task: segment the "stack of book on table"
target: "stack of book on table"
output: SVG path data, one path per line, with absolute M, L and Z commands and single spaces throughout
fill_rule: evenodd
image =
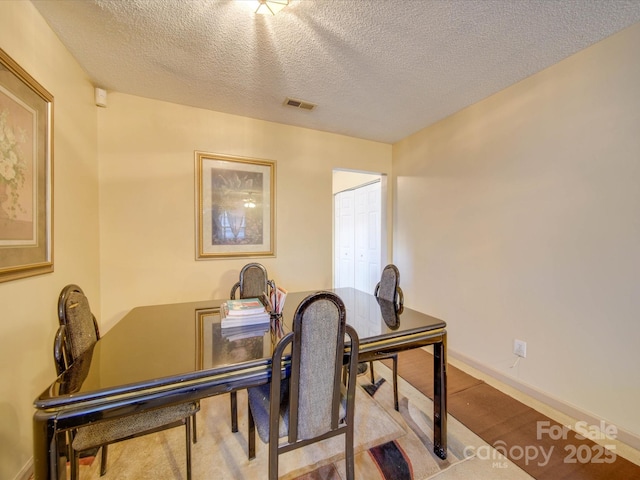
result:
M 268 324 L 270 320 L 269 313 L 259 298 L 246 298 L 248 299 L 228 300 L 222 304 L 220 309 L 221 323 L 221 328 L 227 328 L 263 324 Z

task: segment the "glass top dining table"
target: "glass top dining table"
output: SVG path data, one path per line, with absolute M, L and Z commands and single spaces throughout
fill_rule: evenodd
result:
M 282 316 L 266 324 L 237 328 L 221 328 L 219 307 L 227 299 L 137 307 L 133 309 L 45 390 L 34 402 L 34 467 L 36 480 L 65 478 L 64 457 L 64 431 L 92 422 L 129 415 L 135 411 L 195 400 L 268 382 L 272 351 L 280 336 L 290 330 L 295 309 L 304 298 L 316 291 L 288 293 Z M 360 340 L 359 361 L 364 362 L 391 353 L 433 344 L 434 362 L 434 452 L 442 458 L 446 458 L 446 323 L 439 319 L 407 308 L 397 311 L 391 303 L 351 288 L 327 289 L 341 296 L 347 310 L 347 322 L 357 330 Z

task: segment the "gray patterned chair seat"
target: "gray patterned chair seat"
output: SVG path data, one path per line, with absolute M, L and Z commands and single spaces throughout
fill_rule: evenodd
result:
M 258 435 L 264 443 L 268 443 L 269 439 L 269 433 L 270 384 L 266 384 L 254 388 L 248 389 L 248 400 L 251 406 L 251 411 L 253 415 Z M 289 417 L 290 413 L 289 402 L 282 402 L 288 394 L 288 380 L 284 380 L 281 384 L 281 405 L 279 427 L 279 438 L 287 436 L 289 429 Z M 347 393 L 344 387 L 341 390 L 341 400 L 339 414 L 340 423 L 344 420 L 347 412 Z
M 73 439 L 72 444 L 73 449 L 77 451 L 87 450 L 107 444 L 114 443 L 138 436 L 143 432 L 149 433 L 163 429 L 168 425 L 178 426 L 184 424 L 185 420 L 199 411 L 197 405 L 193 403 L 186 403 L 170 407 L 166 407 L 130 415 L 112 420 L 108 420 L 79 428 Z

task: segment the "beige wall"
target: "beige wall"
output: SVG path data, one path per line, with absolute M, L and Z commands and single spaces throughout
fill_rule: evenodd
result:
M 206 261 L 194 261 L 194 150 L 275 160 L 277 164 L 277 257 L 262 260 L 272 276 L 291 289 L 309 289 L 332 286 L 332 169 L 337 168 L 378 171 L 390 175 L 392 146 L 373 142 L 269 123 L 114 93 L 109 93 L 107 109 L 98 109 L 93 103 L 93 87 L 83 71 L 66 51 L 29 1 L 4 1 L 0 3 L 0 46 L 55 96 L 54 175 L 54 273 L 0 284 L 1 321 L 0 341 L 0 478 L 18 478 L 28 471 L 32 456 L 32 430 L 33 400 L 55 378 L 51 347 L 57 326 L 56 301 L 61 288 L 68 283 L 79 283 L 89 296 L 104 332 L 135 305 L 224 297 L 247 259 Z
M 493 370 L 640 436 L 640 374 L 639 323 L 640 301 L 640 133 L 640 23 L 394 145 L 395 206 L 394 259 L 401 271 L 406 304 L 447 320 L 451 349 Z M 514 337 L 528 342 L 528 355 L 512 370 Z
M 407 305 L 441 316 L 449 322 L 451 348 L 487 366 L 639 434 L 640 424 L 635 409 L 639 399 L 637 340 L 640 328 L 636 319 L 640 229 L 638 218 L 640 67 L 633 46 L 640 44 L 638 25 L 393 146 L 396 193 L 393 260 L 401 267 Z M 54 377 L 51 349 L 57 322 L 55 311 L 58 292 L 66 283 L 77 282 L 86 290 L 105 331 L 135 305 L 224 297 L 245 260 L 194 261 L 194 150 L 275 160 L 277 164 L 277 257 L 261 260 L 274 278 L 291 290 L 331 286 L 332 169 L 341 168 L 390 174 L 392 146 L 112 93 L 106 110 L 93 106 L 93 88 L 83 71 L 61 45 L 29 1 L 0 1 L 0 46 L 55 96 L 55 146 L 54 211 L 55 273 L 0 284 L 0 478 L 15 478 L 25 471 L 32 456 L 31 433 L 32 401 Z M 515 336 L 528 342 L 529 356 L 512 370 L 511 343 Z
M 134 306 L 225 297 L 237 279 L 240 268 L 250 260 L 244 258 L 195 261 L 194 150 L 276 161 L 276 239 L 277 257 L 259 259 L 277 283 L 291 290 L 327 288 L 332 286 L 332 172 L 334 167 L 391 174 L 391 145 L 384 144 L 230 115 L 110 92 L 107 108 L 99 111 L 100 194 L 102 319 L 104 328 L 109 328 Z
M 82 285 L 91 297 L 95 308 L 100 308 L 98 232 L 98 185 L 96 123 L 96 108 L 93 104 L 93 88 L 82 71 L 29 1 L 0 1 L 0 47 L 6 52 L 54 96 L 54 273 L 4 283 L 0 285 L 0 479 L 12 479 L 26 470 L 32 457 L 32 429 L 33 401 L 55 377 L 52 350 L 53 337 L 57 328 L 56 303 L 60 289 L 67 283 L 76 282 Z
M 335 194 L 346 190 L 353 189 L 380 179 L 380 175 L 374 174 L 349 171 L 334 171 L 333 178 L 333 193 Z

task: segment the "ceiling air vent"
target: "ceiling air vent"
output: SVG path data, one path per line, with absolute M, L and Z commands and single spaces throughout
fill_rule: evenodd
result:
M 286 98 L 284 104 L 284 105 L 305 110 L 310 111 L 314 109 L 317 105 L 316 105 L 312 103 L 290 98 Z

